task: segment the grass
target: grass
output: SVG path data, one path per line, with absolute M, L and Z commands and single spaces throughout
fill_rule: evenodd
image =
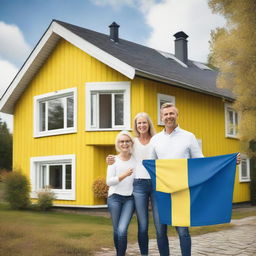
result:
M 5 201 L 3 199 L 4 194 L 3 196 L 4 192 L 4 183 L 2 182 L 0 182 L 0 202 L 1 202 Z
M 52 256 L 56 255 L 69 256 L 80 256 L 93 255 L 94 252 L 104 247 L 108 248 L 113 247 L 112 234 L 112 226 L 109 217 L 94 216 L 82 213 L 81 214 L 73 213 L 56 212 L 20 211 L 11 210 L 6 203 L 0 202 L 0 255 L 11 256 L 23 256 L 27 255 L 36 256 Z M 232 224 L 226 224 L 214 226 L 190 228 L 192 236 L 232 228 Z M 137 226 L 136 219 L 134 216 L 129 227 L 129 235 L 128 239 L 129 243 L 137 242 Z M 241 218 L 249 216 L 256 216 L 256 209 L 249 211 L 234 211 L 233 218 Z M 155 233 L 152 218 L 150 218 L 149 238 L 155 238 Z M 168 230 L 170 236 L 176 235 L 174 228 L 170 227 Z M 2 186 L 1 181 L 0 186 Z

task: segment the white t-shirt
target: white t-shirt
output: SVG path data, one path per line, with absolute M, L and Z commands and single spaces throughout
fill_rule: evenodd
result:
M 198 158 L 203 157 L 203 155 L 196 138 L 193 133 L 189 132 L 178 127 L 176 127 L 171 134 L 166 133 L 165 130 L 155 135 L 151 140 L 151 142 L 153 149 L 151 159 L 181 159 Z
M 121 160 L 118 156 L 115 159 L 115 163 L 111 165 L 108 165 L 107 172 L 106 182 L 109 187 L 108 196 L 109 196 L 115 193 L 121 195 L 127 196 L 132 195 L 133 190 L 133 186 L 134 174 L 128 176 L 121 181 L 120 182 L 118 176 L 119 176 L 130 168 L 134 169 L 134 172 L 136 167 L 136 162 L 133 156 L 128 160 L 126 161 Z
M 134 156 L 136 160 L 136 164 L 135 179 L 150 179 L 150 176 L 145 168 L 142 163 L 142 160 L 150 159 L 152 154 L 152 146 L 150 142 L 149 143 L 145 145 L 141 144 L 141 143 L 138 138 L 134 138 L 133 152 L 133 156 Z

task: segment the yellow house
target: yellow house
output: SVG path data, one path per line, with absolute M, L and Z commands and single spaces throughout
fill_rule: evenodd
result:
M 180 112 L 179 126 L 195 134 L 205 156 L 221 155 L 239 151 L 239 142 L 237 135 L 238 114 L 232 109 L 233 96 L 230 92 L 216 87 L 217 72 L 201 63 L 189 60 L 187 56 L 187 35 L 183 32 L 175 33 L 175 54 L 159 51 L 118 38 L 119 26 L 114 22 L 110 27 L 110 36 L 59 21 L 53 20 L 48 28 L 2 97 L 0 103 L 0 111 L 14 115 L 13 148 L 13 168 L 20 170 L 30 178 L 32 187 L 31 197 L 36 199 L 36 192 L 47 185 L 51 186 L 57 197 L 55 204 L 60 206 L 79 207 L 98 207 L 104 205 L 104 201 L 95 198 L 92 191 L 93 180 L 106 174 L 105 156 L 114 152 L 114 139 L 119 130 L 132 130 L 132 120 L 136 113 L 144 111 L 150 114 L 157 130 L 164 129 L 158 114 L 161 104 L 167 101 L 175 102 Z M 233 202 L 249 201 L 249 160 L 244 156 L 241 166 L 237 169 Z

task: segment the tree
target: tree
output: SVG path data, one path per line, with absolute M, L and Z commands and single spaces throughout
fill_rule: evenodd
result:
M 256 0 L 209 0 L 209 5 L 213 12 L 223 15 L 226 19 L 226 24 L 225 28 L 219 28 L 212 32 L 210 45 L 211 51 L 209 58 L 209 62 L 219 68 L 219 75 L 217 81 L 217 85 L 222 88 L 232 89 L 231 90 L 236 98 L 236 100 L 233 106 L 241 115 L 239 130 L 239 135 L 241 142 L 241 148 L 242 152 L 246 152 L 251 158 L 251 199 L 253 204 L 256 204 L 256 166 L 256 117 L 256 29 Z
M 12 134 L 10 134 L 9 130 L 8 130 L 6 122 L 2 122 L 1 118 L 0 121 L 0 162 L 0 169 L 4 169 L 11 170 L 12 168 Z

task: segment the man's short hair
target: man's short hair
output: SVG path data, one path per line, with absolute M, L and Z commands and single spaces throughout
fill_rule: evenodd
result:
M 168 102 L 165 103 L 161 105 L 161 110 L 160 108 L 161 114 L 163 109 L 172 107 L 175 108 L 175 109 L 178 115 L 178 110 L 175 105 L 175 104 Z

